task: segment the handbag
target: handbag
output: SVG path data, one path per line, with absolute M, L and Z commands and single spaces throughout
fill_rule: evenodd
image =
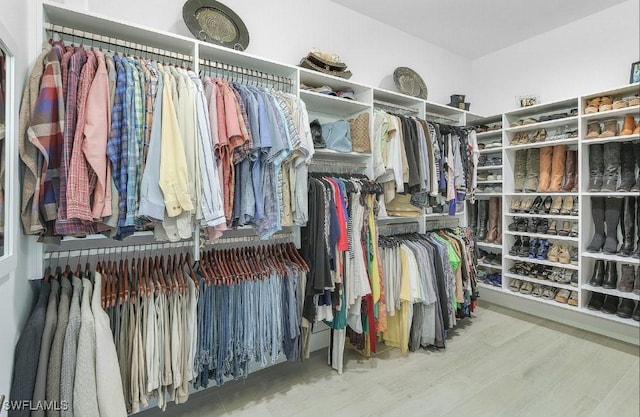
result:
M 360 114 L 357 118 L 349 120 L 352 142 L 352 149 L 354 152 L 365 153 L 371 153 L 371 146 L 369 130 L 369 112 L 365 112 Z
M 349 123 L 344 120 L 339 120 L 331 123 L 322 124 L 322 136 L 325 141 L 326 147 L 333 150 L 341 152 L 352 152 L 352 142 Z

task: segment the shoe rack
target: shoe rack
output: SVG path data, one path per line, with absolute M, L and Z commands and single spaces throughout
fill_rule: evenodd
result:
M 476 136 L 479 148 L 479 158 L 477 172 L 477 190 L 475 194 L 476 200 L 473 204 L 467 202 L 467 224 L 474 229 L 476 237 L 479 226 L 488 229 L 490 221 L 489 202 L 492 198 L 501 200 L 503 183 L 502 142 L 502 115 L 497 115 L 474 120 L 469 125 L 476 128 Z M 480 273 L 478 286 L 491 289 L 502 286 L 502 254 L 503 250 L 502 239 L 490 241 L 476 239 L 479 273 Z M 482 209 L 487 210 L 487 216 L 485 224 L 481 226 L 478 222 L 477 212 Z M 502 234 L 500 227 L 502 222 L 498 215 L 498 233 Z M 475 216 L 475 221 L 470 217 Z M 500 208 L 502 204 L 498 201 Z
M 528 311 L 546 317 L 570 322 L 585 328 L 640 343 L 637 337 L 640 290 L 640 261 L 637 256 L 638 234 L 639 171 L 640 124 L 640 84 L 636 83 L 619 88 L 564 100 L 519 109 L 502 114 L 502 173 L 503 177 L 502 228 L 502 283 L 500 287 L 489 285 L 485 300 L 506 300 L 503 304 Z M 607 252 L 588 250 L 596 230 L 592 213 L 595 203 L 596 215 L 602 199 L 620 214 L 610 214 L 615 230 Z M 610 185 L 615 180 L 614 188 L 590 189 L 590 157 L 597 160 L 597 153 L 603 154 L 604 164 L 611 174 Z M 607 285 L 592 280 L 594 270 L 599 262 L 617 273 L 617 280 L 609 276 Z M 635 251 L 636 257 L 620 253 L 625 235 L 631 236 L 627 241 L 627 252 Z M 553 246 L 565 249 L 559 254 L 550 252 Z M 635 208 L 631 211 L 631 203 L 623 204 L 634 197 Z M 538 245 L 536 251 L 530 251 L 534 240 Z M 626 227 L 624 219 L 625 206 L 628 213 Z M 552 289 L 544 295 L 542 290 Z

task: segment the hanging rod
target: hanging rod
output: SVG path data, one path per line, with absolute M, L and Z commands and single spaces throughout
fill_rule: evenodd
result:
M 117 246 L 97 248 L 56 251 L 49 251 L 44 254 L 44 260 L 67 258 L 79 258 L 102 255 L 104 256 L 112 254 L 120 254 L 143 250 L 146 251 L 154 251 L 172 249 L 187 248 L 193 246 L 193 241 L 181 241 L 179 242 L 149 243 L 136 244 L 127 246 Z
M 193 63 L 192 56 L 163 49 L 149 46 L 116 38 L 101 35 L 93 33 L 46 22 L 45 25 L 45 30 L 59 34 L 68 35 L 73 37 L 109 45 L 142 52 L 146 54 L 167 57 L 179 61 Z
M 442 218 L 436 219 L 432 219 L 426 218 L 426 231 L 429 231 L 441 229 L 451 229 L 455 228 L 459 226 L 459 219 L 455 217 L 446 216 Z
M 201 247 L 206 246 L 214 246 L 231 244 L 240 243 L 259 242 L 262 244 L 267 244 L 279 242 L 283 241 L 293 241 L 294 235 L 292 232 L 281 232 L 273 235 L 267 240 L 263 240 L 257 235 L 240 236 L 222 237 L 213 241 L 207 240 L 203 236 Z
M 425 112 L 425 115 L 436 119 L 440 119 L 457 123 L 459 122 L 459 119 L 454 118 L 431 112 Z
M 311 173 L 341 173 L 345 174 L 352 173 L 361 173 L 367 168 L 365 163 L 342 161 L 316 160 L 314 155 L 314 158 L 310 162 L 308 166 L 308 171 Z
M 389 236 L 401 234 L 405 234 L 414 233 L 418 232 L 419 228 L 419 224 L 415 222 L 404 222 L 402 223 L 385 224 L 378 226 L 378 234 L 384 236 Z
M 382 107 L 386 107 L 392 109 L 404 111 L 416 114 L 420 112 L 420 110 L 411 107 L 400 105 L 393 103 L 380 100 L 374 99 L 373 104 Z
M 274 75 L 251 69 L 233 65 L 218 62 L 207 59 L 200 59 L 198 63 L 202 66 L 228 72 L 233 72 L 249 77 L 254 77 L 271 82 L 286 84 L 293 87 L 293 80 L 287 77 Z

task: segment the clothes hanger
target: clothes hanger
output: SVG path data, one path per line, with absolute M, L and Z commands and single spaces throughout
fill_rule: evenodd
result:
M 196 289 L 199 291 L 199 281 L 193 266 L 192 258 L 190 252 L 187 252 L 186 256 L 185 257 L 185 261 L 188 268 L 190 277 L 192 280 L 194 284 Z

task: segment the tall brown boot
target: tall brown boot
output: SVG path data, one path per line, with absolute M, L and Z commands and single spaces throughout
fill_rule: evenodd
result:
M 553 147 L 552 165 L 551 182 L 548 191 L 557 192 L 561 190 L 562 180 L 565 170 L 565 166 L 567 150 L 567 145 L 557 145 Z
M 497 238 L 498 235 L 497 230 L 497 226 L 499 218 L 498 205 L 499 197 L 491 197 L 489 201 L 488 225 L 487 228 L 488 229 L 485 241 L 489 243 L 494 242 Z
M 538 184 L 539 160 L 539 149 L 537 148 L 527 149 L 526 160 L 526 177 L 524 185 L 524 192 L 536 192 Z
M 620 133 L 620 135 L 631 135 L 636 127 L 633 115 L 626 115 L 624 119 L 623 128 Z
M 568 149 L 566 159 L 565 183 L 561 190 L 565 191 L 571 191 L 574 187 L 576 183 L 577 161 L 577 150 L 569 150 Z
M 544 192 L 548 191 L 551 181 L 552 158 L 553 152 L 553 147 L 551 146 L 540 148 L 539 157 L 540 158 L 539 165 L 539 179 L 537 191 L 540 192 Z

